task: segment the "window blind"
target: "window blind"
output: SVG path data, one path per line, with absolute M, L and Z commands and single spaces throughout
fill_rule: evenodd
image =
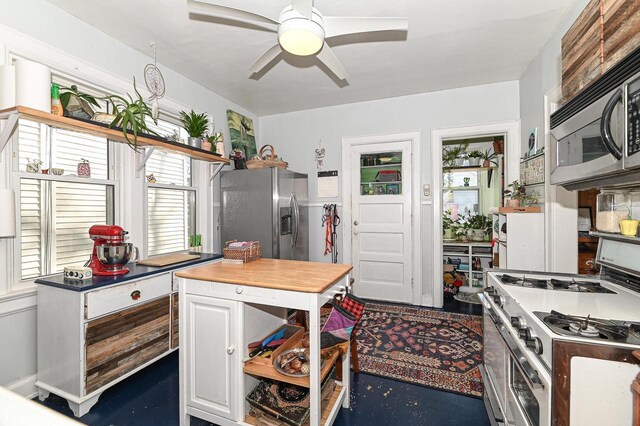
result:
M 87 235 L 90 225 L 113 222 L 113 185 L 81 182 L 83 178 L 76 178 L 78 182 L 56 181 L 57 177 L 50 174 L 48 180 L 40 179 L 38 173 L 20 177 L 21 249 L 21 279 L 29 279 L 62 271 L 64 266 L 81 265 L 88 260 L 92 247 L 92 242 Z M 89 160 L 93 179 L 108 179 L 108 143 L 106 139 L 82 133 L 57 129 L 20 119 L 18 140 L 19 170 L 25 172 L 27 160 L 40 159 L 43 163 L 42 168 L 64 168 L 64 180 L 77 173 L 77 165 L 83 158 Z
M 146 163 L 145 170 L 146 175 L 154 174 L 158 187 L 148 183 L 147 204 L 147 255 L 151 256 L 189 249 L 189 236 L 195 232 L 195 192 L 191 187 L 191 160 L 185 156 L 160 150 L 155 150 Z M 184 130 L 174 124 L 159 119 L 157 123 L 148 121 L 149 128 L 162 135 L 170 135 L 176 132 L 184 136 Z M 175 185 L 177 188 L 167 188 L 166 185 Z

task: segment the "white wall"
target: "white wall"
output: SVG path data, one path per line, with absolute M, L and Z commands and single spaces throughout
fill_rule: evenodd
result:
M 310 213 L 310 260 L 330 262 L 330 258 L 322 255 L 324 244 L 324 234 L 321 225 L 321 204 L 331 202 L 341 202 L 341 196 L 334 200 L 317 198 L 317 178 L 314 154 L 320 143 L 327 149 L 324 161 L 324 170 L 341 170 L 341 138 L 383 134 L 402 133 L 416 130 L 421 132 L 422 156 L 419 162 L 421 173 L 421 184 L 431 184 L 433 178 L 441 178 L 432 174 L 430 168 L 431 129 L 456 127 L 519 120 L 519 90 L 517 81 L 507 82 L 392 98 L 261 117 L 259 145 L 273 144 L 282 157 L 290 163 L 290 169 L 309 174 L 310 200 L 312 207 Z M 423 272 L 422 276 L 424 300 L 431 298 L 432 257 L 432 225 L 433 211 L 430 197 L 421 196 L 422 211 Z
M 561 39 L 590 0 L 578 0 L 574 6 L 560 24 L 547 43 L 528 67 L 520 78 L 520 112 L 522 137 L 521 141 L 523 152 L 527 150 L 528 133 L 537 126 L 539 138 L 546 138 L 545 142 L 546 150 L 550 149 L 548 136 L 545 132 L 545 96 L 558 86 L 561 82 Z M 546 270 L 550 271 L 572 273 L 577 273 L 577 194 L 566 191 L 562 187 L 548 186 L 545 192 L 546 262 Z
M 91 81 L 114 93 L 132 92 L 131 77 L 135 77 L 144 96 L 142 73 L 145 65 L 152 60 L 43 0 L 12 1 L 3 8 L 0 14 L 0 64 L 6 63 L 12 55 L 23 55 L 46 64 L 57 71 Z M 34 387 L 25 385 L 25 381 L 33 380 L 36 370 L 36 298 L 33 289 L 19 293 L 5 294 L 11 287 L 12 240 L 0 239 L 0 354 L 0 385 L 12 387 L 23 393 L 31 393 Z M 224 130 L 228 153 L 230 149 L 226 120 L 226 111 L 229 107 L 258 121 L 254 114 L 175 72 L 158 64 L 164 75 L 167 90 L 165 99 L 161 100 L 161 107 L 178 111 L 187 108 L 208 112 L 212 116 L 218 130 Z M 140 247 L 143 242 L 143 220 L 140 214 L 143 186 L 142 177 L 135 178 L 133 151 L 118 143 L 117 155 L 120 160 L 117 173 L 121 180 L 123 206 L 120 210 L 120 225 L 130 231 L 130 241 Z M 205 248 L 210 250 L 217 247 L 215 228 L 217 209 L 213 208 L 212 186 L 208 184 L 208 164 L 196 162 L 194 180 L 200 189 L 198 203 L 199 231 L 203 236 Z M 0 155 L 0 188 L 10 186 L 10 149 L 8 146 Z

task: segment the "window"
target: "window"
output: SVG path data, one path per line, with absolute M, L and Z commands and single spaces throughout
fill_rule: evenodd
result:
M 113 223 L 115 190 L 115 182 L 109 180 L 109 145 L 107 139 L 82 133 L 52 128 L 46 125 L 20 119 L 18 130 L 18 154 L 17 169 L 20 217 L 19 268 L 20 280 L 28 280 L 62 271 L 65 266 L 82 265 L 88 260 L 91 253 L 92 242 L 87 234 L 91 225 Z M 77 177 L 77 166 L 83 159 L 89 161 L 91 178 Z M 28 172 L 28 163 L 41 162 L 41 170 L 49 170 L 48 174 Z M 61 174 L 52 174 L 52 168 L 60 169 Z
M 450 210 L 455 218 L 458 214 L 467 213 L 478 213 L 480 210 L 480 202 L 479 177 L 477 171 L 453 171 L 444 174 L 443 196 L 443 210 Z
M 153 174 L 155 182 L 147 182 L 147 255 L 151 256 L 180 251 L 189 249 L 190 236 L 195 234 L 196 208 L 196 190 L 192 186 L 191 160 L 187 157 L 181 155 L 155 150 L 149 158 L 146 164 L 146 174 L 149 178 Z M 160 134 L 169 135 L 176 131 L 184 131 L 177 126 L 167 122 L 158 120 L 158 125 L 151 128 Z

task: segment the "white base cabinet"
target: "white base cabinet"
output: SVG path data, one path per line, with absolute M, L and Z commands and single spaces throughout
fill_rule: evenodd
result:
M 191 407 L 211 413 L 232 421 L 242 421 L 240 406 L 242 400 L 237 397 L 239 386 L 237 371 L 241 369 L 240 350 L 236 351 L 240 316 L 240 302 L 186 294 L 182 319 L 185 323 L 186 335 L 183 335 L 185 363 L 186 389 L 186 404 Z
M 75 416 L 80 417 L 88 413 L 103 391 L 177 349 L 178 335 L 178 313 L 177 309 L 178 285 L 171 271 L 158 274 L 84 291 L 78 291 L 42 284 L 38 284 L 38 314 L 37 318 L 38 336 L 38 376 L 36 384 L 40 400 L 45 400 L 51 392 L 66 399 Z

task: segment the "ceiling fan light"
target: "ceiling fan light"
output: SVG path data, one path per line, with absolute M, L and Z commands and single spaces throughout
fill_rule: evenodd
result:
M 324 43 L 324 31 L 322 27 L 315 22 L 305 19 L 292 19 L 281 24 L 278 31 L 278 39 L 281 46 L 285 51 L 298 56 L 307 56 L 312 55 L 320 51 Z

